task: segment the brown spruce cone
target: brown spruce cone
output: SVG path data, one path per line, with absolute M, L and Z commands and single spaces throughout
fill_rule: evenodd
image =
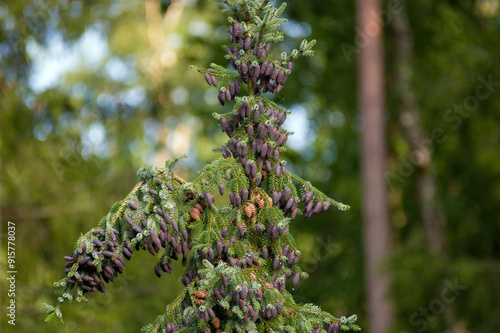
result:
M 205 292 L 200 290 L 196 290 L 194 293 L 194 294 L 197 298 L 204 299 L 206 298 L 206 294 Z
M 220 327 L 220 319 L 217 317 L 215 317 L 212 321 L 213 326 L 217 329 L 221 328 Z
M 201 213 L 205 212 L 204 211 L 204 208 L 198 203 L 197 203 L 192 207 L 196 209 Z
M 204 301 L 203 299 L 197 299 L 196 298 L 195 303 L 199 306 L 203 305 Z
M 196 221 L 200 221 L 201 219 L 200 215 L 201 213 L 197 208 L 193 207 L 190 211 L 189 214 L 191 218 L 192 219 Z
M 254 199 L 255 204 L 257 204 L 257 206 L 261 209 L 265 206 L 265 202 L 263 198 L 259 195 L 261 194 L 257 194 Z
M 254 204 L 250 203 L 248 203 L 244 208 L 244 210 L 246 217 L 250 218 L 251 217 L 256 213 L 256 208 Z

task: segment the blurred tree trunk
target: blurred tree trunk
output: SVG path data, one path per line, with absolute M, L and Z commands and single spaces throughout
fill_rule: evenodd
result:
M 396 57 L 396 68 L 395 87 L 400 98 L 400 108 L 399 119 L 414 157 L 414 161 L 417 170 L 416 177 L 420 209 L 420 213 L 423 223 L 427 250 L 433 255 L 443 256 L 444 240 L 444 228 L 445 220 L 442 214 L 435 208 L 434 199 L 436 184 L 435 177 L 431 168 L 431 150 L 434 143 L 424 130 L 420 121 L 419 112 L 419 107 L 412 83 L 413 71 L 413 37 L 406 13 L 406 8 L 403 4 L 400 11 L 395 11 L 392 22 L 392 26 L 395 33 Z
M 394 318 L 392 305 L 389 298 L 390 278 L 387 272 L 383 272 L 381 265 L 391 252 L 390 220 L 388 212 L 387 191 L 385 179 L 386 158 L 385 109 L 384 68 L 384 59 L 381 18 L 381 0 L 357 0 L 358 39 L 363 41 L 357 45 L 360 51 L 358 61 L 358 81 L 359 97 L 363 127 L 361 138 L 361 161 L 363 185 L 363 218 L 365 257 L 365 276 L 368 299 L 369 333 L 387 333 Z
M 417 195 L 419 200 L 420 216 L 422 220 L 427 251 L 432 255 L 443 259 L 446 266 L 447 258 L 444 243 L 444 233 L 445 219 L 442 213 L 436 207 L 435 201 L 436 181 L 431 165 L 432 147 L 435 143 L 429 135 L 424 130 L 419 117 L 419 104 L 412 81 L 413 73 L 413 37 L 404 2 L 400 10 L 393 13 L 392 27 L 395 34 L 395 49 L 396 63 L 395 88 L 400 100 L 399 120 L 404 130 L 404 134 L 411 149 L 416 170 Z M 455 322 L 451 304 L 443 312 L 443 317 L 448 327 L 453 327 Z

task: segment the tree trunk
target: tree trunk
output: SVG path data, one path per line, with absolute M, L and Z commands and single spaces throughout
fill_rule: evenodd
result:
M 368 303 L 369 326 L 368 331 L 372 333 L 387 333 L 394 317 L 392 305 L 389 298 L 390 278 L 387 272 L 383 272 L 381 265 L 391 252 L 391 235 L 387 198 L 387 189 L 384 175 L 386 170 L 385 100 L 384 77 L 384 58 L 382 34 L 381 0 L 357 0 L 357 6 L 358 38 L 363 38 L 363 44 L 359 44 L 358 73 L 359 97 L 363 127 L 361 135 L 361 161 L 363 188 L 363 218 L 365 257 L 365 275 Z
M 413 73 L 413 38 L 404 3 L 400 10 L 395 12 L 391 23 L 395 36 L 395 53 L 396 59 L 395 88 L 400 99 L 399 119 L 412 153 L 416 171 L 415 175 L 420 212 L 420 216 L 423 225 L 426 248 L 430 254 L 443 259 L 445 265 L 447 265 L 447 255 L 444 244 L 444 235 L 445 219 L 443 214 L 436 208 L 435 201 L 436 180 L 431 165 L 432 144 L 435 144 L 423 128 L 419 115 L 420 111 L 418 101 L 412 81 Z M 456 328 L 452 305 L 445 308 L 442 315 L 448 327 Z
M 405 6 L 400 10 L 394 12 L 392 27 L 395 33 L 396 57 L 396 69 L 395 86 L 401 99 L 399 118 L 414 158 L 413 160 L 417 169 L 416 178 L 420 209 L 420 213 L 423 223 L 426 245 L 430 254 L 439 256 L 443 255 L 444 243 L 444 227 L 445 221 L 443 216 L 435 207 L 434 203 L 435 187 L 435 178 L 431 168 L 431 148 L 432 140 L 424 131 L 420 121 L 419 112 L 419 107 L 412 83 L 413 69 L 413 40 Z

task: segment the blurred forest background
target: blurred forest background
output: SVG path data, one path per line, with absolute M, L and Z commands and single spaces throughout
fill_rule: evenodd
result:
M 200 167 L 219 156 L 211 149 L 224 143 L 224 137 L 211 113 L 219 110 L 216 88 L 207 87 L 202 76 L 187 69 L 190 64 L 206 68 L 211 62 L 225 63 L 222 44 L 227 43 L 227 28 L 218 4 L 203 0 L 47 0 L 3 0 L 0 4 L 0 219 L 2 223 L 2 248 L 0 277 L 2 294 L 2 326 L 5 332 L 135 332 L 156 318 L 181 287 L 179 266 L 172 275 L 159 279 L 152 273 L 155 259 L 142 251 L 129 263 L 125 273 L 105 294 L 91 295 L 89 303 L 63 307 L 65 325 L 45 324 L 42 303 L 55 303 L 52 283 L 64 276 L 64 255 L 69 255 L 78 236 L 96 225 L 113 203 L 123 198 L 136 182 L 136 169 L 148 165 L 162 165 L 166 159 L 188 153 L 178 173 L 189 180 Z M 391 295 L 395 316 L 392 332 L 418 332 L 483 333 L 500 331 L 500 50 L 500 0 L 404 0 L 385 3 L 383 19 L 385 54 L 388 208 L 391 220 L 392 251 L 383 269 L 392 276 Z M 354 1 L 290 0 L 285 14 L 289 20 L 282 28 L 288 40 L 280 47 L 288 52 L 306 37 L 318 40 L 315 57 L 296 61 L 295 70 L 279 97 L 292 112 L 286 125 L 296 134 L 289 139 L 287 155 L 289 170 L 310 181 L 327 194 L 353 207 L 347 212 L 330 211 L 311 220 L 298 218 L 291 229 L 302 252 L 301 263 L 310 278 L 300 282 L 293 292 L 300 302 L 313 302 L 335 315 L 358 313 L 360 325 L 368 332 L 362 225 L 359 136 L 363 128 L 357 96 L 357 57 L 363 41 L 356 23 Z M 17 319 L 15 328 L 6 323 L 6 221 L 16 222 Z

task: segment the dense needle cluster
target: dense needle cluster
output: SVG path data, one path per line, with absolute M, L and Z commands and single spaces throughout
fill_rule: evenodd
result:
M 67 256 L 66 277 L 55 284 L 64 288 L 57 306 L 45 305 L 49 316 L 61 317 L 60 306 L 65 301 L 74 299 L 72 289 L 77 291 L 76 301 L 85 300 L 84 294 L 98 290 L 105 293 L 104 283 L 112 282 L 125 268 L 125 259 L 130 260 L 141 248 L 153 255 L 161 254 L 153 270 L 158 277 L 172 272 L 172 261 L 181 259 L 185 270 L 180 279 L 185 288 L 155 321 L 144 328 L 144 332 L 337 332 L 341 330 L 358 330 L 355 316 L 337 318 L 312 304 L 296 304 L 286 285 L 295 285 L 307 274 L 299 268 L 300 253 L 289 230 L 289 223 L 302 213 L 307 218 L 326 211 L 332 205 L 343 211 L 349 207 L 330 198 L 306 181 L 288 172 L 285 161 L 279 159 L 289 134 L 282 126 L 289 113 L 273 101 L 273 95 L 281 92 L 293 68 L 292 60 L 301 55 L 312 55 L 313 42 L 303 41 L 299 50 L 293 50 L 290 55 L 283 53 L 280 60 L 274 59 L 272 44 L 282 41 L 283 35 L 277 29 L 284 20 L 279 17 L 285 7 L 275 8 L 270 1 L 223 0 L 229 14 L 229 45 L 223 46 L 232 69 L 213 64 L 210 69 L 191 68 L 205 75 L 205 80 L 210 86 L 219 87 L 218 99 L 223 106 L 234 100 L 232 110 L 225 114 L 213 114 L 220 122 L 221 129 L 230 139 L 219 149 L 223 157 L 204 167 L 193 181 L 187 183 L 170 170 L 178 160 L 167 161 L 165 168 L 141 169 L 138 173 L 139 183 L 124 200 L 114 205 L 97 228 L 80 237 L 71 256 Z M 215 204 L 214 190 L 219 192 L 222 204 Z

